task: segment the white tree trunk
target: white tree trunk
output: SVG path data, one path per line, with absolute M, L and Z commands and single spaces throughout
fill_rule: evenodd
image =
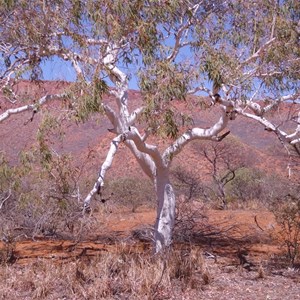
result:
M 169 169 L 158 169 L 156 179 L 155 178 L 157 201 L 157 217 L 154 228 L 154 249 L 156 254 L 165 248 L 170 246 L 172 242 L 172 238 L 175 220 L 175 194 L 172 186 L 169 179 Z

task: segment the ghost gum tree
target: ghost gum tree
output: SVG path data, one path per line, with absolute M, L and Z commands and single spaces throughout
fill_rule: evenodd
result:
M 68 102 L 69 116 L 84 121 L 92 114 L 101 113 L 109 119 L 112 125 L 111 131 L 115 136 L 112 141 L 106 158 L 101 167 L 94 186 L 84 200 L 84 209 L 88 211 L 93 196 L 103 188 L 107 170 L 111 167 L 120 143 L 124 143 L 131 151 L 142 169 L 154 183 L 157 197 L 157 219 L 154 227 L 155 251 L 159 251 L 171 244 L 175 210 L 175 195 L 169 176 L 172 160 L 190 142 L 197 139 L 220 141 L 228 134 L 226 126 L 238 116 L 255 120 L 277 137 L 289 153 L 299 153 L 300 138 L 299 85 L 300 55 L 299 39 L 300 29 L 299 14 L 300 10 L 299 1 L 289 0 L 285 1 L 269 0 L 254 1 L 232 0 L 225 1 L 151 0 L 112 1 L 78 0 L 40 0 L 24 1 L 10 0 L 1 2 L 0 14 L 1 88 L 3 96 L 1 101 L 7 101 L 10 107 L 0 113 L 0 123 L 14 114 L 31 111 L 32 117 L 42 109 L 45 103 L 60 99 Z M 25 102 L 15 87 L 18 81 L 26 78 L 35 81 L 43 79 L 43 65 L 62 61 L 74 70 L 76 81 L 64 93 L 46 94 L 42 97 Z M 212 106 L 219 107 L 219 120 L 211 124 L 209 128 L 200 128 L 192 122 L 191 115 L 184 115 L 170 102 L 174 99 L 185 102 L 189 101 L 188 95 L 208 95 Z M 129 111 L 130 98 L 128 92 L 130 80 L 134 80 L 140 89 L 142 106 L 134 111 Z M 288 118 L 276 124 L 269 117 L 284 101 L 292 108 Z M 157 146 L 148 143 L 148 136 L 161 136 L 170 138 L 170 144 L 163 152 Z M 114 96 L 116 107 L 111 107 L 101 99 L 104 92 Z M 289 131 L 284 130 L 286 122 L 290 122 Z

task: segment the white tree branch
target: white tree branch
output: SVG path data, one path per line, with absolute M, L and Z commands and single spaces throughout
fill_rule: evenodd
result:
M 276 39 L 277 38 L 272 38 L 269 40 L 260 47 L 255 53 L 240 64 L 239 68 L 246 65 L 260 57 L 273 43 Z
M 117 121 L 117 115 L 115 111 L 107 104 L 103 103 L 102 105 L 105 113 L 108 118 L 115 128 Z
M 17 66 L 17 61 L 19 61 L 20 60 L 16 60 L 9 68 L 5 70 L 4 74 L 2 74 L 1 78 L 1 90 L 3 90 L 6 88 L 8 88 L 10 93 L 12 97 L 14 100 L 18 98 L 17 97 L 13 90 L 10 87 L 9 89 L 8 86 L 14 74 L 20 70 L 21 70 L 21 68 L 26 66 L 29 62 L 29 60 L 24 60 L 20 63 Z
M 195 128 L 191 129 L 186 132 L 181 136 L 171 145 L 164 151 L 163 156 L 163 160 L 166 166 L 170 164 L 174 156 L 181 152 L 186 145 L 191 141 L 197 139 L 202 139 L 220 141 L 224 136 L 219 137 L 218 135 L 222 130 L 226 128 L 229 120 L 229 116 L 226 107 L 221 106 L 222 111 L 222 115 L 219 120 L 219 121 L 209 128 L 205 129 L 201 128 Z
M 134 125 L 135 122 L 138 117 L 140 116 L 144 109 L 144 107 L 140 107 L 136 109 L 130 114 L 130 116 L 128 118 L 128 125 L 130 126 Z
M 11 194 L 11 190 L 10 188 L 7 196 L 8 197 L 3 198 L 1 201 L 0 206 L 0 210 L 1 210 L 5 202 L 10 198 L 12 193 Z
M 235 104 L 235 105 L 239 105 L 241 107 L 248 108 L 252 110 L 257 116 L 263 116 L 263 115 L 271 110 L 279 104 L 286 101 L 293 101 L 297 100 L 300 96 L 300 94 L 299 93 L 295 93 L 293 94 L 285 95 L 278 99 L 272 100 L 270 104 L 264 107 L 263 107 L 259 104 L 257 102 L 253 102 L 253 99 L 252 99 L 254 96 L 249 100 L 244 102 L 242 101 L 237 100 Z
M 6 78 L 6 80 L 10 80 L 10 79 L 13 73 L 14 74 L 23 67 L 29 64 L 30 60 L 28 59 L 21 58 L 17 59 L 13 62 L 11 64 L 5 71 L 2 75 L 3 78 Z M 13 54 L 9 54 L 9 56 L 11 55 Z
M 174 45 L 172 53 L 167 57 L 167 61 L 173 61 L 177 56 L 179 52 L 180 48 L 187 44 L 182 44 L 181 42 L 184 32 L 189 29 L 188 28 L 190 24 L 190 22 L 186 22 L 188 23 L 184 24 L 180 27 L 175 35 L 175 45 Z
M 265 118 L 259 115 L 247 113 L 248 112 L 240 112 L 240 114 L 246 117 L 257 121 L 263 125 L 269 130 L 272 131 L 276 131 L 277 129 L 277 127 L 271 122 Z
M 7 110 L 3 113 L 0 116 L 0 123 L 7 119 L 12 115 L 14 114 L 18 114 L 28 110 L 36 110 L 41 106 L 47 102 L 51 100 L 66 98 L 68 96 L 65 93 L 61 94 L 45 95 L 37 101 L 37 103 L 27 105 L 16 108 L 12 108 Z
M 104 181 L 105 175 L 108 170 L 111 166 L 115 155 L 118 149 L 119 144 L 124 141 L 124 134 L 121 134 L 112 140 L 109 151 L 108 152 L 105 160 L 100 169 L 99 175 L 95 183 L 93 188 L 89 193 L 85 199 L 84 202 L 84 210 L 89 210 L 90 204 L 91 201 L 93 197 L 98 191 L 99 194 L 101 189 L 104 185 Z
M 300 113 L 299 111 L 298 116 L 296 120 L 297 126 L 294 132 L 286 136 L 286 138 L 291 140 L 291 144 L 296 144 L 297 138 L 296 140 L 292 140 L 299 134 L 300 134 Z
M 244 112 L 241 112 L 242 115 L 248 118 L 249 118 L 253 119 L 257 121 L 261 124 L 265 126 L 266 130 L 274 132 L 278 137 L 280 141 L 286 143 L 294 145 L 298 143 L 300 140 L 300 138 L 294 138 L 299 134 L 300 130 L 299 126 L 298 126 L 293 134 L 287 135 L 287 133 L 282 130 L 278 129 L 280 128 L 265 118 L 264 117 Z
M 116 90 L 112 90 L 111 93 L 115 95 L 120 112 L 120 118 L 127 120 L 129 116 L 128 107 L 128 82 L 126 74 L 121 71 L 116 65 L 118 54 L 120 47 L 116 44 L 109 44 L 107 45 L 105 54 L 103 59 L 103 63 L 106 68 L 106 71 L 111 80 L 116 86 Z
M 300 138 L 292 140 L 290 142 L 291 145 L 297 145 L 295 144 L 300 143 Z
M 153 181 L 154 181 L 156 172 L 156 166 L 153 160 L 149 155 L 138 150 L 134 141 L 130 140 L 127 140 L 123 143 L 125 143 L 137 160 L 142 169 L 149 178 Z
M 111 45 L 107 45 L 106 53 L 103 59 L 104 64 L 107 68 L 108 74 L 113 82 L 117 85 L 127 83 L 127 78 L 125 74 L 118 68 L 117 68 L 116 64 L 118 52 L 120 48 L 115 44 Z
M 89 45 L 107 45 L 108 43 L 107 39 L 98 39 L 88 38 L 87 40 L 86 38 L 86 43 Z
M 208 95 L 213 96 L 213 94 L 210 89 L 207 88 L 203 86 L 197 86 L 197 87 L 188 91 L 187 90 L 187 94 L 191 95 L 196 93 L 200 91 L 206 92 Z
M 73 57 L 70 57 L 70 61 L 71 61 L 75 71 L 77 75 L 77 78 L 80 80 L 85 80 L 85 78 L 82 68 L 81 68 L 77 58 Z
M 132 126 L 131 125 L 130 130 L 124 133 L 126 140 L 132 140 L 135 144 L 136 148 L 141 152 L 149 155 L 153 160 L 155 162 L 156 166 L 162 166 L 162 158 L 158 150 L 157 146 L 146 144 L 136 128 Z

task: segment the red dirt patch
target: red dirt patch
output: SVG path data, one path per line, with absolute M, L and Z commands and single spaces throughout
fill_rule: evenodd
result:
M 145 209 L 134 213 L 127 211 L 120 213 L 111 214 L 106 221 L 106 226 L 109 230 L 106 234 L 94 232 L 84 241 L 77 242 L 69 240 L 47 240 L 43 238 L 15 242 L 11 244 L 6 244 L 0 241 L 0 251 L 10 248 L 12 252 L 12 260 L 22 263 L 27 262 L 31 259 L 41 258 L 62 259 L 72 259 L 83 255 L 94 256 L 101 251 L 109 251 L 115 252 L 118 248 L 118 240 L 128 238 L 134 230 L 148 226 L 150 227 L 155 221 L 155 211 Z M 233 239 L 233 241 L 238 241 L 247 238 L 245 244 L 247 249 L 257 256 L 265 257 L 280 253 L 279 245 L 274 243 L 269 237 L 275 233 L 276 225 L 275 219 L 272 213 L 265 211 L 231 211 L 233 210 L 223 211 L 209 210 L 206 214 L 208 218 L 205 222 L 208 229 L 212 227 L 220 233 L 219 239 L 226 232 L 226 238 Z M 203 248 L 218 253 L 226 252 L 228 254 L 235 255 L 236 251 L 244 244 L 218 245 L 217 241 L 213 242 L 213 236 L 210 246 L 204 243 Z M 134 252 L 141 252 L 149 247 L 149 245 L 136 241 L 127 246 Z M 205 231 L 207 227 L 199 229 Z M 93 216 L 97 218 L 96 212 Z

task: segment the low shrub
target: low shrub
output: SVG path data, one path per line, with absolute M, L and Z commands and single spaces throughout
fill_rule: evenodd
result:
M 278 237 L 284 248 L 286 252 L 287 259 L 291 265 L 295 265 L 300 257 L 300 199 L 299 194 L 295 195 L 289 194 L 272 204 L 272 212 L 274 213 L 277 223 L 279 226 Z
M 105 189 L 105 194 L 108 195 L 108 201 L 112 201 L 119 205 L 122 205 L 130 208 L 132 212 L 136 212 L 137 208 L 143 205 L 151 207 L 155 205 L 155 196 L 151 182 L 141 178 L 132 177 L 121 177 L 110 181 L 109 180 Z M 104 197 L 103 201 L 107 200 Z

